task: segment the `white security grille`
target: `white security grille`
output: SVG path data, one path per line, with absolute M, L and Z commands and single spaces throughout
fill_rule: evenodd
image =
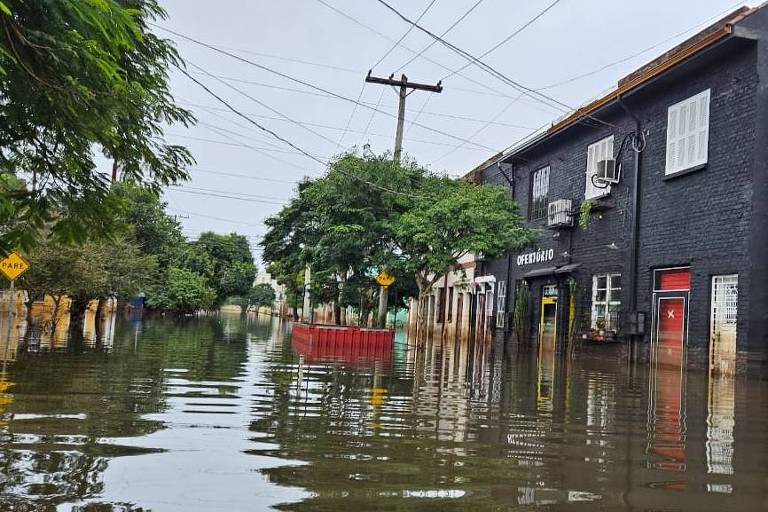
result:
M 713 276 L 712 281 L 712 323 L 713 329 L 718 330 L 722 327 L 731 324 L 736 324 L 737 320 L 738 286 L 738 275 L 729 275 Z

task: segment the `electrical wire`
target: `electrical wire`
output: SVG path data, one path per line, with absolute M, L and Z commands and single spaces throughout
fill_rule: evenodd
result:
M 231 106 L 229 103 L 214 92 L 203 83 L 196 79 L 182 67 L 177 67 L 182 73 L 213 97 L 223 104 L 233 112 L 255 126 L 279 140 L 283 142 L 305 156 L 327 167 L 330 163 L 321 160 L 305 150 L 271 130 L 265 127 Z M 405 192 L 398 191 L 370 182 L 351 173 L 338 169 L 338 172 L 350 178 L 358 181 L 380 191 L 413 198 L 421 198 L 422 196 Z
M 461 67 L 444 76 L 441 80 L 445 80 L 462 71 L 479 60 L 485 57 L 496 50 L 521 33 L 563 0 L 555 0 L 541 11 L 501 41 L 483 53 L 476 59 L 467 63 Z
M 339 9 L 329 4 L 324 0 L 315 0 L 319 3 L 338 14 L 359 26 L 369 31 L 390 42 L 396 41 L 385 34 L 347 14 Z M 497 95 L 506 96 L 504 93 L 490 86 L 467 75 L 461 74 L 457 74 L 462 78 L 472 83 L 490 91 Z M 420 57 L 430 63 L 446 71 L 451 71 L 451 68 L 422 54 Z M 419 52 L 401 43 L 400 47 L 414 54 L 420 53 Z
M 290 200 L 286 198 L 277 198 L 272 196 L 268 196 L 224 190 L 211 189 L 191 186 L 187 184 L 182 184 L 178 185 L 173 185 L 169 188 L 174 189 L 182 188 L 186 190 L 192 190 L 202 192 L 207 192 L 219 194 L 223 194 L 251 198 L 255 199 L 274 200 L 280 201 L 281 204 Z
M 324 166 L 328 166 L 328 163 L 318 158 L 286 139 L 282 137 L 275 132 L 265 127 L 239 111 L 230 105 L 229 103 L 214 92 L 203 83 L 198 80 L 180 66 L 178 69 L 191 80 L 237 115 L 241 117 L 261 130 L 269 134 L 275 138 L 286 144 L 300 153 L 314 161 Z
M 351 123 L 356 113 L 366 86 L 367 82 L 363 81 L 357 100 L 347 121 L 343 131 L 341 135 L 337 144 L 336 148 L 337 152 L 341 146 L 344 139 L 349 129 Z
M 361 137 L 359 145 L 365 144 L 365 139 L 367 136 L 373 120 L 375 116 L 377 110 L 383 98 L 386 89 L 382 87 L 376 106 L 372 112 L 362 136 Z
M 168 208 L 172 211 L 188 215 L 216 220 L 249 226 L 256 227 L 261 227 L 264 225 L 260 223 L 249 223 L 238 220 L 231 219 L 222 217 L 213 216 L 206 214 L 196 213 L 198 212 L 187 211 L 175 208 L 171 207 L 173 208 Z
M 443 37 L 451 31 L 479 6 L 484 0 L 478 0 L 450 26 L 439 35 Z M 399 72 L 414 61 L 420 57 L 427 51 L 433 47 L 438 42 L 434 40 L 413 56 L 407 61 L 397 68 L 396 73 Z
M 576 111 L 575 108 L 545 94 L 523 85 L 516 81 L 510 78 L 478 58 L 447 41 L 409 19 L 385 1 L 383 0 L 376 0 L 401 19 L 410 24 L 439 42 L 444 46 L 450 49 L 471 63 L 531 98 L 544 104 L 560 109 L 565 115 Z M 603 125 L 614 127 L 616 126 L 611 123 L 597 118 L 590 114 L 584 114 L 583 116 Z
M 354 99 L 333 92 L 311 83 L 291 76 L 237 55 L 210 44 L 206 43 L 153 23 L 150 23 L 150 25 L 172 34 L 210 49 L 217 52 L 271 73 L 307 87 L 326 93 L 340 100 L 352 103 L 356 103 Z M 419 123 L 414 123 L 414 125 L 427 130 L 461 142 L 469 142 L 459 137 Z M 471 143 L 474 145 L 490 151 L 497 151 L 492 148 L 476 143 Z M 397 116 L 389 112 L 379 110 L 378 112 L 393 118 L 397 118 Z M 369 110 L 375 110 L 365 103 L 359 103 L 360 106 Z M 190 75 L 185 69 L 185 74 Z
M 406 31 L 378 60 L 370 69 L 373 70 L 395 50 L 410 33 L 414 27 L 410 26 Z M 437 0 L 431 0 L 424 10 L 421 13 L 418 17 L 416 21 L 418 23 L 424 17 L 434 4 Z
M 688 33 L 699 29 L 704 26 L 708 25 L 714 21 L 721 18 L 743 4 L 743 2 L 738 2 L 715 16 L 709 18 L 705 21 L 669 37 L 662 41 L 628 56 L 604 65 L 591 71 L 581 74 L 547 85 L 539 87 L 535 90 L 546 90 L 559 87 L 599 73 L 603 71 L 634 59 Z
M 461 120 L 480 124 L 489 123 L 493 125 L 519 129 L 531 130 L 533 127 L 503 122 L 494 122 L 487 120 L 479 119 L 467 116 L 456 115 L 428 110 L 424 110 L 421 114 L 429 116 Z M 202 108 L 208 110 L 214 110 L 226 112 L 231 112 L 227 109 L 208 105 L 204 105 L 183 99 L 182 103 L 194 107 Z M 332 129 L 342 131 L 343 127 L 324 124 L 313 123 L 308 121 L 299 121 L 304 124 L 315 127 Z M 250 113 L 248 115 L 262 119 L 275 120 L 283 122 L 283 118 Z M 504 95 L 499 97 L 511 99 L 515 99 L 517 96 Z M 372 106 L 376 105 L 375 103 L 362 101 L 360 103 Z M 419 112 L 414 109 L 405 108 L 407 113 Z M 419 142 L 430 143 L 423 140 Z M 359 131 L 355 133 L 363 133 Z
M 254 198 L 239 197 L 227 194 L 220 194 L 208 192 L 202 192 L 190 190 L 186 190 L 181 188 L 171 188 L 165 190 L 171 190 L 175 192 L 179 192 L 207 197 L 223 198 L 247 202 L 263 204 L 268 204 L 280 206 L 284 205 L 284 203 L 265 200 L 254 199 Z
M 259 105 L 271 112 L 285 119 L 295 125 L 301 128 L 331 144 L 335 144 L 335 141 L 306 126 L 302 123 L 293 119 L 292 118 L 236 87 L 216 77 L 199 66 L 185 58 L 185 61 L 215 80 L 227 87 Z
M 196 167 L 187 169 L 193 173 L 202 173 L 246 179 L 285 184 L 296 184 L 301 178 L 294 180 L 284 180 L 273 178 L 269 178 L 247 174 L 224 171 L 217 171 Z

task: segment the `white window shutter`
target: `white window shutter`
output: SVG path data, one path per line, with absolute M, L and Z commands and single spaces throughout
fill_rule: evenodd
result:
M 668 109 L 666 174 L 672 174 L 706 163 L 708 158 L 709 106 L 710 100 L 710 89 L 669 107 Z
M 595 187 L 592 181 L 592 177 L 597 171 L 597 163 L 602 160 L 614 158 L 614 136 L 611 136 L 588 146 L 588 154 L 586 172 L 586 176 L 585 199 L 590 199 L 603 196 L 611 192 L 610 184 L 607 188 Z

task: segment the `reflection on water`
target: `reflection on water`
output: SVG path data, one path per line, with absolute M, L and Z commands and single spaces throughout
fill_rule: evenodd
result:
M 472 346 L 465 341 L 429 341 L 417 349 L 399 333 L 391 351 L 350 352 L 342 347 L 292 345 L 288 325 L 270 319 L 234 315 L 211 318 L 105 318 L 81 344 L 19 345 L 0 390 L 0 510 L 109 511 L 372 510 L 714 510 L 765 510 L 768 499 L 765 482 L 768 457 L 766 382 L 679 372 L 667 365 L 629 367 L 604 347 L 571 361 L 547 350 L 542 358 L 538 350 L 512 357 L 489 343 Z

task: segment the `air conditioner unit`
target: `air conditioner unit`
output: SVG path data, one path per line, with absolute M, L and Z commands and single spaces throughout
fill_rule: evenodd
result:
M 574 216 L 572 210 L 572 200 L 568 199 L 560 199 L 549 203 L 548 210 L 547 223 L 548 227 L 557 227 L 574 226 Z
M 607 159 L 605 160 L 601 160 L 597 162 L 597 166 L 595 178 L 596 181 L 604 183 L 613 184 L 619 183 L 620 179 L 620 167 L 614 159 Z

